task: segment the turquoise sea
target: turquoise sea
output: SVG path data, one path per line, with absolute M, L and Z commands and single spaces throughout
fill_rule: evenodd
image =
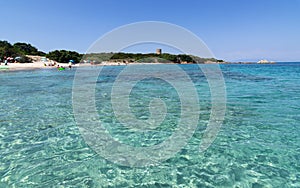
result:
M 197 128 L 189 142 L 175 155 L 158 165 L 143 167 L 122 166 L 107 160 L 89 146 L 83 138 L 75 121 L 72 105 L 72 90 L 74 77 L 76 69 L 61 71 L 53 69 L 8 72 L 4 71 L 0 72 L 0 187 L 154 187 L 248 187 L 252 188 L 273 187 L 300 187 L 300 63 L 279 63 L 274 65 L 241 64 L 233 65 L 220 65 L 225 80 L 227 96 L 225 120 L 213 144 L 205 152 L 199 152 L 199 145 L 208 122 L 211 108 L 210 92 L 206 78 L 197 65 L 184 65 L 180 66 L 191 78 L 199 95 L 200 115 Z M 130 131 L 119 123 L 112 110 L 110 93 L 117 76 L 125 68 L 121 66 L 108 66 L 103 68 L 96 85 L 96 107 L 102 124 L 113 137 L 123 143 L 135 147 L 146 147 L 160 143 L 172 135 L 180 119 L 180 101 L 175 89 L 168 83 L 163 80 L 154 78 L 145 79 L 137 83 L 130 94 L 130 106 L 132 114 L 140 120 L 147 119 L 150 114 L 148 106 L 153 97 L 159 96 L 165 103 L 168 112 L 163 122 L 154 130 L 145 133 Z M 177 79 L 178 75 L 170 71 L 169 66 L 155 65 L 161 66 L 161 70 Z M 145 66 L 144 72 L 147 73 L 147 66 Z

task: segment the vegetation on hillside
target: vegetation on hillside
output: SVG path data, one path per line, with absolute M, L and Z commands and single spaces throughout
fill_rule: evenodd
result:
M 18 42 L 13 45 L 6 41 L 0 41 L 0 59 L 4 59 L 6 57 L 13 57 L 18 61 L 23 63 L 32 61 L 25 55 L 32 55 L 45 56 L 50 59 L 62 63 L 67 63 L 72 59 L 74 63 L 78 63 L 82 61 L 88 62 L 92 62 L 96 64 L 105 61 L 125 62 L 128 63 L 132 62 L 149 63 L 157 62 L 162 63 L 204 63 L 208 61 L 217 62 L 222 62 L 224 61 L 212 58 L 203 58 L 195 56 L 183 54 L 178 54 L 178 55 L 166 53 L 161 54 L 151 53 L 144 54 L 140 53 L 125 53 L 121 52 L 117 53 L 92 53 L 83 55 L 78 53 L 74 51 L 62 50 L 56 50 L 46 53 L 40 51 L 35 47 L 30 44 Z
M 52 60 L 62 63 L 67 63 L 71 60 L 75 61 L 73 62 L 75 63 L 79 63 L 82 57 L 82 55 L 74 51 L 60 50 L 54 50 L 56 51 L 52 51 L 47 54 L 46 53 L 46 57 Z
M 35 47 L 30 44 L 18 42 L 14 44 L 13 45 L 6 41 L 0 41 L 0 59 L 3 60 L 8 57 L 11 57 L 18 61 L 22 63 L 31 62 L 30 58 L 25 55 L 28 55 L 45 56 L 50 59 L 62 63 L 66 63 L 72 60 L 76 63 L 79 63 L 82 57 L 82 55 L 76 52 L 72 51 L 62 50 L 58 50 L 52 51 L 48 53 L 47 54 L 41 51 L 40 51 Z
M 39 50 L 35 47 L 34 47 L 30 44 L 18 42 L 18 43 L 13 44 L 13 47 L 18 54 L 23 55 L 33 55 L 44 56 L 45 54 L 44 52 L 38 51 Z
M 104 61 L 125 61 L 130 63 L 131 62 L 152 63 L 150 62 L 168 63 L 172 62 L 173 63 L 184 63 L 182 62 L 191 63 L 204 63 L 208 61 L 219 62 L 223 62 L 223 60 L 220 60 L 212 58 L 203 58 L 195 56 L 183 54 L 179 54 L 177 55 L 165 53 L 161 54 L 149 53 L 145 54 L 139 53 L 126 53 L 120 52 L 118 53 L 95 53 L 87 54 L 83 56 L 83 60 L 88 61 L 92 61 L 95 63 L 100 63 Z

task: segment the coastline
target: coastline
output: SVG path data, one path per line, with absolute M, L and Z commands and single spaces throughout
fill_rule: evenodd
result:
M 31 70 L 40 69 L 55 69 L 58 67 L 56 66 L 45 66 L 45 62 L 37 61 L 39 62 L 27 63 L 9 63 L 6 65 L 5 66 L 2 62 L 0 66 L 0 72 L 15 71 Z M 59 65 L 67 68 L 68 66 L 68 64 L 66 63 L 58 63 Z M 76 67 L 78 65 L 73 65 L 73 67 Z
M 8 63 L 8 65 L 3 65 L 3 62 L 0 66 L 0 72 L 15 71 L 22 71 L 40 69 L 55 69 L 58 67 L 56 66 L 45 66 L 45 62 L 39 61 L 38 62 L 28 63 Z M 103 66 L 113 66 L 138 65 L 142 65 L 149 64 L 147 65 L 160 64 L 176 64 L 174 63 L 128 63 L 130 64 L 111 62 L 104 62 L 106 63 L 96 64 L 91 64 L 81 63 L 72 65 L 72 67 L 84 67 Z M 57 63 L 57 64 L 66 68 L 68 68 L 69 64 L 67 63 Z
M 37 62 L 27 63 L 8 63 L 8 65 L 3 65 L 5 64 L 1 63 L 0 68 L 0 72 L 15 71 L 33 70 L 38 69 L 55 69 L 58 67 L 56 66 L 52 66 L 44 65 L 50 62 L 35 61 Z M 107 66 L 116 66 L 145 65 L 153 65 L 168 64 L 170 65 L 175 64 L 179 64 L 177 63 L 161 63 L 157 62 L 153 63 L 141 63 L 133 62 L 129 63 L 117 62 L 103 62 L 99 64 L 93 64 L 81 63 L 72 65 L 72 67 L 80 67 Z M 256 64 L 260 65 L 258 63 L 248 62 L 239 62 L 235 63 L 229 62 L 220 63 L 213 62 L 203 63 L 205 64 Z M 67 63 L 57 63 L 57 64 L 66 68 L 68 68 L 69 64 Z M 182 63 L 185 64 L 192 64 L 190 63 Z

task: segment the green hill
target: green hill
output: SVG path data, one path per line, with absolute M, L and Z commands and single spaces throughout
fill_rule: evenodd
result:
M 182 64 L 180 63 L 199 64 L 204 63 L 209 61 L 212 62 L 223 62 L 225 61 L 212 58 L 204 58 L 191 55 L 181 54 L 176 55 L 167 53 L 158 54 L 154 53 L 148 53 L 144 54 L 140 53 L 125 53 L 121 52 L 115 53 L 92 53 L 84 55 L 74 51 L 62 50 L 56 50 L 46 53 L 40 51 L 35 47 L 30 44 L 18 42 L 13 45 L 6 41 L 0 41 L 0 58 L 2 60 L 6 57 L 11 57 L 15 58 L 18 57 L 16 60 L 23 63 L 32 61 L 27 55 L 32 55 L 45 56 L 50 59 L 62 63 L 67 63 L 71 60 L 76 63 L 83 62 L 92 62 L 98 64 L 104 61 L 129 63 L 133 62 L 138 63 L 175 63 Z

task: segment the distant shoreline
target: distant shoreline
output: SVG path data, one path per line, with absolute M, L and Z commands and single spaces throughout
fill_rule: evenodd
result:
M 3 65 L 5 64 L 1 63 L 0 68 L 0 72 L 9 71 L 22 71 L 26 70 L 45 69 L 57 69 L 57 66 L 49 66 L 46 64 L 50 62 L 44 62 L 38 61 L 40 62 L 26 63 L 8 63 L 8 65 Z M 104 62 L 102 63 L 95 64 L 85 63 L 80 63 L 72 65 L 72 67 L 84 67 L 105 66 L 116 66 L 137 65 L 160 65 L 164 64 L 173 65 L 182 65 L 195 64 L 193 63 L 185 63 L 181 64 L 175 63 L 161 63 L 157 62 L 153 63 L 132 62 L 128 63 L 118 62 Z M 208 63 L 198 64 L 198 65 L 219 64 L 226 64 L 230 65 L 245 64 L 266 65 L 264 64 L 260 64 L 253 62 L 217 62 L 219 63 L 214 62 L 210 62 Z M 69 64 L 67 63 L 57 63 L 57 65 L 64 67 L 68 69 Z M 273 65 L 275 64 L 271 64 L 269 65 Z

